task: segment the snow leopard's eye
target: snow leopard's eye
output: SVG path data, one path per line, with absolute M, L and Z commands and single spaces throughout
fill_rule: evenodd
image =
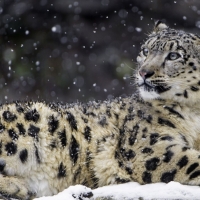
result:
M 144 56 L 147 56 L 149 52 L 148 48 L 144 48 L 142 51 Z
M 179 58 L 180 57 L 182 56 L 180 54 L 175 52 L 172 52 L 168 54 L 167 59 L 170 60 L 175 60 Z

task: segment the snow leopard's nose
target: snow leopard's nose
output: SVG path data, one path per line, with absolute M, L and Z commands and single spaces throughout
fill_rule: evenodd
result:
M 145 80 L 146 79 L 154 75 L 154 71 L 142 69 L 142 70 L 139 71 L 140 76 Z

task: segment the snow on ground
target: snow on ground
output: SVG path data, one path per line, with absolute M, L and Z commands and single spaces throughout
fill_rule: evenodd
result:
M 148 199 L 148 200 L 153 199 L 177 199 L 189 199 L 193 200 L 198 199 L 200 200 L 200 186 L 190 186 L 182 185 L 176 182 L 171 182 L 167 184 L 163 183 L 158 183 L 143 185 L 141 185 L 135 182 L 126 183 L 126 184 L 106 186 L 92 190 L 91 189 L 81 185 L 72 186 L 60 193 L 54 196 L 50 197 L 43 197 L 35 199 L 36 200 L 90 200 L 88 199 L 94 200 L 100 197 L 112 197 L 109 199 L 118 200 L 134 200 L 139 198 Z M 93 193 L 93 197 L 89 198 L 86 197 L 91 195 L 91 191 Z

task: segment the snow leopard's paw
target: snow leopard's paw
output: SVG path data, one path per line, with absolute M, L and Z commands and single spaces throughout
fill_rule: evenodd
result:
M 34 198 L 35 194 L 36 193 L 31 192 L 27 187 L 25 182 L 22 181 L 24 180 L 19 179 L 16 177 L 12 177 L 0 175 L 0 198 L 7 199 L 5 200 L 10 200 L 11 198 L 25 200 L 29 200 Z

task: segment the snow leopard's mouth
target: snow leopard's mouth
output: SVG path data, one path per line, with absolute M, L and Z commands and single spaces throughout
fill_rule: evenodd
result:
M 157 84 L 155 85 L 154 83 L 154 85 L 149 82 L 145 80 L 144 81 L 143 83 L 139 85 L 139 87 L 143 87 L 145 91 L 150 92 L 155 91 L 153 92 L 157 92 L 159 94 L 167 91 L 171 89 L 171 87 L 163 84 Z

